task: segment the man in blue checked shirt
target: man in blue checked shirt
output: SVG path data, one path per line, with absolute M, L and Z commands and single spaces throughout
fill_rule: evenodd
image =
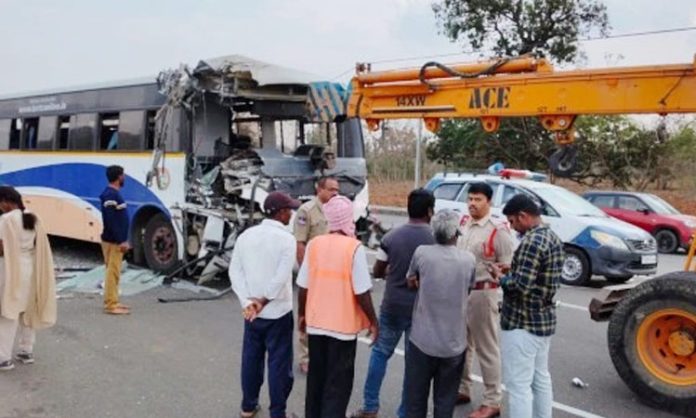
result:
M 553 298 L 560 284 L 564 255 L 562 242 L 548 226 L 542 224 L 540 207 L 528 196 L 520 194 L 512 198 L 506 205 L 503 210 L 512 228 L 521 234 L 521 241 L 513 257 L 511 266 L 491 265 L 489 270 L 493 278 L 499 280 L 503 293 L 503 303 L 501 315 L 501 345 L 503 380 L 507 390 L 509 416 L 517 418 L 551 418 L 553 394 L 551 378 L 548 369 L 548 358 L 551 336 L 555 333 L 556 321 L 556 312 Z

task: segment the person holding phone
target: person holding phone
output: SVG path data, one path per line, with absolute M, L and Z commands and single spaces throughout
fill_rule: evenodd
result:
M 517 418 L 551 418 L 553 397 L 551 377 L 548 370 L 548 360 L 551 337 L 555 332 L 557 319 L 554 297 L 559 286 L 564 262 L 563 242 L 541 219 L 541 209 L 528 195 L 516 195 L 508 202 L 503 210 L 512 228 L 523 235 L 509 267 L 504 264 L 491 264 L 490 269 L 492 278 L 498 282 L 503 291 L 503 302 L 501 316 L 501 345 L 503 378 L 507 391 L 509 416 Z

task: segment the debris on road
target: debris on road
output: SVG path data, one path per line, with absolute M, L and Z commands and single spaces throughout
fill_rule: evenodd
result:
M 572 384 L 577 387 L 580 388 L 585 388 L 589 387 L 589 384 L 586 383 L 579 378 L 578 377 L 574 377 L 572 380 Z
M 199 296 L 194 296 L 190 295 L 184 296 L 160 297 L 157 299 L 161 303 L 183 302 L 194 301 L 203 301 L 216 300 L 232 292 L 232 288 L 231 287 L 218 291 L 213 291 L 210 289 L 205 290 L 212 293 L 207 295 Z M 200 285 L 195 287 L 201 287 Z
M 126 296 L 137 294 L 161 285 L 164 277 L 150 270 L 139 268 L 124 262 L 122 265 L 122 271 L 120 281 L 120 294 Z M 59 296 L 68 292 L 72 292 L 92 294 L 102 294 L 101 284 L 105 276 L 105 266 L 99 266 L 88 271 L 76 274 L 74 277 L 60 281 L 56 287 Z

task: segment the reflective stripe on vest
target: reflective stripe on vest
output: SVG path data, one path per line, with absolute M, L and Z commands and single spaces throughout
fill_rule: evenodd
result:
M 316 237 L 312 240 L 308 249 L 308 282 L 306 310 L 305 315 L 307 326 L 320 329 L 346 334 L 356 334 L 369 326 L 369 321 L 359 305 L 354 293 L 352 275 L 354 254 L 361 244 L 358 240 L 338 234 L 328 234 Z

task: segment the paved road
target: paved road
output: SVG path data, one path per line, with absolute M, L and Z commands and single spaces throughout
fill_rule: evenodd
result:
M 157 289 L 127 299 L 134 312 L 130 317 L 112 317 L 101 314 L 99 299 L 80 297 L 59 300 L 59 325 L 40 333 L 36 349 L 37 364 L 30 366 L 20 366 L 12 372 L 0 374 L 0 418 L 23 418 L 56 417 L 66 418 L 119 417 L 236 417 L 240 400 L 239 375 L 242 323 L 237 302 L 232 296 L 217 301 L 161 304 L 156 301 L 157 296 L 175 291 L 171 289 Z M 554 417 L 668 417 L 672 415 L 653 410 L 641 404 L 615 373 L 606 348 L 606 324 L 593 323 L 585 309 L 589 301 L 604 283 L 598 281 L 593 288 L 561 288 L 557 299 L 565 303 L 560 309 L 558 332 L 553 341 L 550 363 L 556 402 Z M 383 390 L 383 416 L 391 416 L 398 403 L 404 359 L 397 354 L 390 366 Z M 359 347 L 351 409 L 359 407 L 369 352 L 367 345 L 361 343 Z M 289 406 L 300 416 L 303 409 L 305 377 L 297 375 Z M 680 269 L 684 256 L 667 256 L 660 259 L 660 272 Z M 569 383 L 576 375 L 588 383 L 589 388 L 579 389 Z M 375 301 L 382 300 L 383 282 L 375 283 Z M 466 416 L 472 407 L 460 407 L 455 417 Z M 87 246 L 81 250 L 92 254 L 96 249 Z M 481 386 L 477 384 L 475 398 L 479 397 Z M 268 401 L 264 393 L 262 403 L 267 409 Z

